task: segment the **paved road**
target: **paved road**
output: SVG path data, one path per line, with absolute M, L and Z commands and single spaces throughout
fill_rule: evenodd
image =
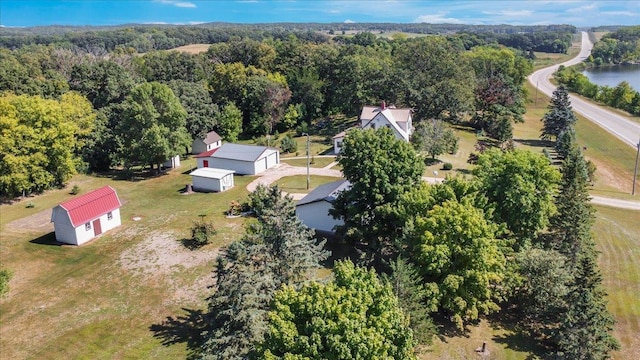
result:
M 640 140 L 640 125 L 631 121 L 627 118 L 612 112 L 604 108 L 574 96 L 570 95 L 572 106 L 575 111 L 617 137 L 628 145 L 635 148 Z M 570 66 L 581 62 L 588 57 L 593 46 L 586 32 L 582 32 L 582 43 L 581 50 L 578 56 L 566 62 L 539 70 L 527 77 L 532 85 L 537 87 L 539 91 L 551 97 L 556 87 L 548 80 L 560 65 Z

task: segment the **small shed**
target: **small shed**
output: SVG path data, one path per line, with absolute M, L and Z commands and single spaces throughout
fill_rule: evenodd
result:
M 180 156 L 178 155 L 176 155 L 166 160 L 163 166 L 166 169 L 171 169 L 180 167 Z
M 280 162 L 279 153 L 278 149 L 264 146 L 225 143 L 209 155 L 202 158 L 202 167 L 209 167 L 221 169 L 233 170 L 236 174 L 247 175 L 253 175 L 261 173 L 270 168 L 276 167 Z M 205 160 L 207 165 L 205 166 Z
M 230 170 L 211 168 L 198 168 L 190 173 L 193 183 L 193 188 L 195 191 L 208 192 L 222 192 L 234 187 L 234 171 Z
M 116 227 L 121 225 L 120 211 L 121 203 L 115 190 L 108 185 L 99 189 L 95 190 L 62 203 L 53 208 L 51 220 L 54 224 L 55 234 L 56 240 L 60 242 L 75 245 L 81 245 L 98 236 Z
M 220 147 L 222 144 L 222 138 L 214 131 L 208 133 L 202 138 L 196 138 L 192 143 L 192 154 L 199 154 Z
M 333 137 L 334 150 L 334 154 L 340 154 L 342 148 L 342 144 L 346 135 L 346 131 L 343 131 L 334 136 Z
M 323 232 L 330 233 L 334 231 L 334 227 L 345 224 L 341 219 L 335 219 L 329 214 L 329 210 L 333 207 L 333 203 L 340 192 L 349 188 L 351 184 L 346 180 L 340 180 L 338 181 L 324 184 L 316 188 L 296 203 L 296 214 L 307 227 Z

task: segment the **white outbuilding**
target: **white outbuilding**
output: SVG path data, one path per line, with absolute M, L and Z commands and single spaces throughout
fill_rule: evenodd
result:
M 55 234 L 56 240 L 60 242 L 75 245 L 81 245 L 98 236 L 116 227 L 121 225 L 120 211 L 121 203 L 115 190 L 109 186 L 106 186 L 62 203 L 53 208 L 51 220 L 54 224 Z
M 279 153 L 278 149 L 264 146 L 225 143 L 220 147 L 198 155 L 196 156 L 197 160 L 198 168 L 204 168 L 208 167 L 212 168 L 232 170 L 237 174 L 244 175 L 253 175 L 261 173 L 270 168 L 276 167 L 280 162 Z
M 194 191 L 209 192 L 222 192 L 234 187 L 234 171 L 230 170 L 211 168 L 199 168 L 189 173 L 192 177 L 193 187 Z
M 215 131 L 211 131 L 201 138 L 196 138 L 192 143 L 192 154 L 198 154 L 218 148 L 222 145 L 222 138 Z
M 329 209 L 333 208 L 333 203 L 340 192 L 349 188 L 351 184 L 346 180 L 342 180 L 321 185 L 316 188 L 296 203 L 296 214 L 307 227 L 320 231 L 328 233 L 334 232 L 334 227 L 345 224 L 341 219 L 334 219 L 329 213 Z

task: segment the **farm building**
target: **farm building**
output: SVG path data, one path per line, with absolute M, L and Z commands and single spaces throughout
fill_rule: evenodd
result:
M 178 155 L 176 155 L 168 159 L 164 162 L 163 167 L 166 169 L 171 169 L 180 167 L 180 156 Z
M 211 131 L 204 136 L 204 138 L 196 138 L 192 143 L 192 154 L 198 154 L 212 150 L 217 148 L 222 145 L 222 138 L 215 131 Z
M 74 245 L 81 245 L 101 234 L 114 228 L 121 225 L 120 211 L 121 203 L 115 190 L 109 186 L 106 186 L 62 203 L 53 208 L 51 220 L 54 224 L 56 241 Z
M 350 183 L 346 180 L 341 180 L 334 182 L 324 184 L 316 188 L 296 203 L 296 214 L 305 225 L 317 231 L 328 232 L 334 232 L 334 226 L 343 225 L 342 219 L 334 219 L 329 213 L 329 209 L 333 208 L 333 203 L 340 192 L 350 187 Z
M 234 177 L 233 175 L 234 171 L 230 170 L 210 168 L 198 168 L 190 173 L 193 183 L 193 188 L 195 191 L 210 192 L 220 192 L 228 190 L 234 186 Z
M 406 108 L 397 108 L 394 106 L 389 106 L 383 101 L 380 106 L 364 106 L 359 117 L 360 125 L 356 128 L 365 129 L 374 129 L 382 127 L 388 127 L 397 138 L 409 142 L 414 129 L 412 123 L 412 109 Z M 334 154 L 340 154 L 342 147 L 342 143 L 346 134 L 346 130 L 333 137 L 334 147 Z
M 196 156 L 198 168 L 212 168 L 232 170 L 237 174 L 246 175 L 254 175 L 262 172 L 270 168 L 276 167 L 280 162 L 278 150 L 270 147 L 238 144 L 226 143 L 220 147 L 200 154 Z

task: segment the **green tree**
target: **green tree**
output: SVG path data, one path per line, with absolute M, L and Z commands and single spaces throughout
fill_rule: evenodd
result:
M 216 127 L 218 115 L 218 105 L 213 103 L 204 83 L 199 82 L 197 83 L 175 80 L 168 83 L 168 85 L 179 99 L 187 114 L 186 123 L 186 128 L 189 134 L 192 139 L 198 138 L 202 138 Z
M 120 156 L 128 166 L 137 163 L 152 165 L 157 164 L 159 170 L 162 163 L 171 156 L 184 154 L 191 141 L 185 127 L 187 114 L 172 90 L 166 85 L 155 82 L 141 84 L 132 91 L 125 101 L 122 121 L 116 130 L 116 136 L 122 144 L 120 151 Z
M 426 213 L 416 214 L 415 219 L 408 221 L 405 239 L 408 253 L 424 278 L 429 297 L 438 299 L 440 310 L 450 315 L 454 323 L 461 329 L 466 321 L 477 319 L 480 314 L 486 314 L 499 310 L 499 306 L 495 302 L 498 296 L 497 286 L 503 281 L 505 266 L 505 257 L 496 236 L 498 226 L 487 220 L 483 210 L 474 207 L 469 200 L 461 202 L 448 200 L 440 205 L 436 205 Z
M 242 113 L 235 104 L 230 102 L 224 105 L 218 116 L 218 123 L 216 127 L 216 130 L 223 139 L 228 142 L 233 142 L 237 141 L 238 137 L 242 132 Z
M 374 271 L 355 266 L 349 261 L 335 263 L 333 281 L 327 284 L 313 282 L 305 285 L 299 290 L 289 286 L 276 292 L 269 315 L 269 330 L 260 348 L 259 359 L 414 359 L 413 351 L 414 341 L 407 319 L 398 305 L 398 301 L 390 286 L 380 281 Z
M 581 252 L 574 276 L 574 281 L 571 285 L 571 290 L 565 301 L 570 305 L 567 311 L 562 313 L 559 326 L 556 331 L 557 357 L 561 359 L 599 360 L 611 358 L 611 352 L 619 349 L 619 343 L 611 333 L 614 329 L 615 320 L 607 309 L 606 295 L 601 284 L 602 279 L 597 267 L 595 252 L 592 248 Z
M 353 243 L 366 245 L 365 254 L 368 260 L 379 260 L 391 250 L 395 238 L 399 235 L 400 229 L 393 214 L 393 208 L 401 195 L 421 182 L 424 165 L 409 143 L 396 139 L 388 128 L 349 131 L 344 139 L 343 146 L 338 162 L 342 166 L 345 178 L 351 183 L 351 187 L 339 194 L 330 213 L 333 217 L 344 219 L 344 225 L 338 228 L 339 232 L 346 235 Z
M 591 237 L 590 231 L 595 218 L 595 212 L 590 202 L 590 196 L 588 192 L 589 176 L 586 162 L 579 148 L 574 145 L 569 152 L 563 163 L 561 170 L 562 175 L 559 192 L 555 201 L 558 212 L 550 219 L 550 230 L 552 234 L 552 247 L 558 250 L 568 258 L 571 265 L 575 264 L 576 260 L 582 249 L 583 242 Z
M 274 292 L 284 285 L 298 286 L 313 277 L 313 273 L 327 257 L 329 253 L 323 250 L 324 243 L 318 243 L 314 240 L 312 231 L 302 224 L 295 214 L 295 205 L 291 197 L 283 197 L 281 191 L 276 187 L 266 188 L 260 187 L 249 197 L 258 219 L 250 225 L 242 239 L 233 243 L 218 257 L 215 278 L 214 292 L 208 299 L 208 312 L 205 317 L 206 330 L 203 334 L 202 359 L 244 359 L 255 351 L 257 343 L 263 340 L 264 335 L 268 328 L 267 312 Z
M 518 246 L 522 246 L 533 238 L 548 225 L 549 219 L 556 211 L 553 199 L 560 176 L 559 172 L 550 165 L 548 160 L 544 155 L 522 150 L 516 150 L 504 152 L 498 149 L 490 149 L 479 155 L 478 166 L 472 171 L 478 182 L 480 191 L 484 193 L 493 209 L 493 219 L 498 223 L 504 223 L 515 239 Z
M 412 142 L 418 150 L 426 151 L 431 157 L 433 160 L 437 156 L 446 152 L 451 154 L 456 152 L 458 147 L 458 139 L 452 129 L 445 125 L 442 120 L 432 119 L 420 121 L 417 126 L 412 138 Z
M 0 155 L 0 196 L 14 197 L 24 193 L 40 192 L 53 186 L 64 185 L 76 172 L 77 154 L 85 143 L 87 134 L 93 129 L 96 116 L 88 101 L 76 93 L 70 93 L 62 96 L 60 100 L 49 100 L 36 96 L 4 94 L 0 97 Z
M 510 300 L 519 308 L 518 317 L 519 324 L 527 329 L 536 337 L 542 336 L 551 337 L 558 324 L 561 313 L 567 310 L 568 306 L 566 300 L 570 290 L 570 285 L 573 280 L 571 269 L 567 267 L 566 257 L 554 250 L 547 250 L 529 247 L 515 256 L 518 269 L 517 274 L 520 278 L 515 293 Z
M 400 256 L 396 260 L 390 263 L 392 271 L 390 275 L 385 275 L 384 278 L 392 287 L 395 295 L 398 299 L 398 304 L 409 319 L 409 325 L 413 332 L 414 338 L 420 344 L 431 344 L 433 336 L 438 332 L 429 314 L 437 311 L 438 307 L 438 303 L 437 298 L 428 297 L 430 293 L 434 293 L 433 289 L 428 291 L 423 284 L 423 280 L 415 266 Z
M 542 138 L 547 140 L 553 138 L 558 139 L 563 132 L 574 125 L 576 121 L 576 117 L 572 110 L 570 101 L 568 91 L 564 86 L 559 86 L 553 93 L 550 103 L 547 108 L 548 110 L 545 114 L 542 120 L 543 121 Z

